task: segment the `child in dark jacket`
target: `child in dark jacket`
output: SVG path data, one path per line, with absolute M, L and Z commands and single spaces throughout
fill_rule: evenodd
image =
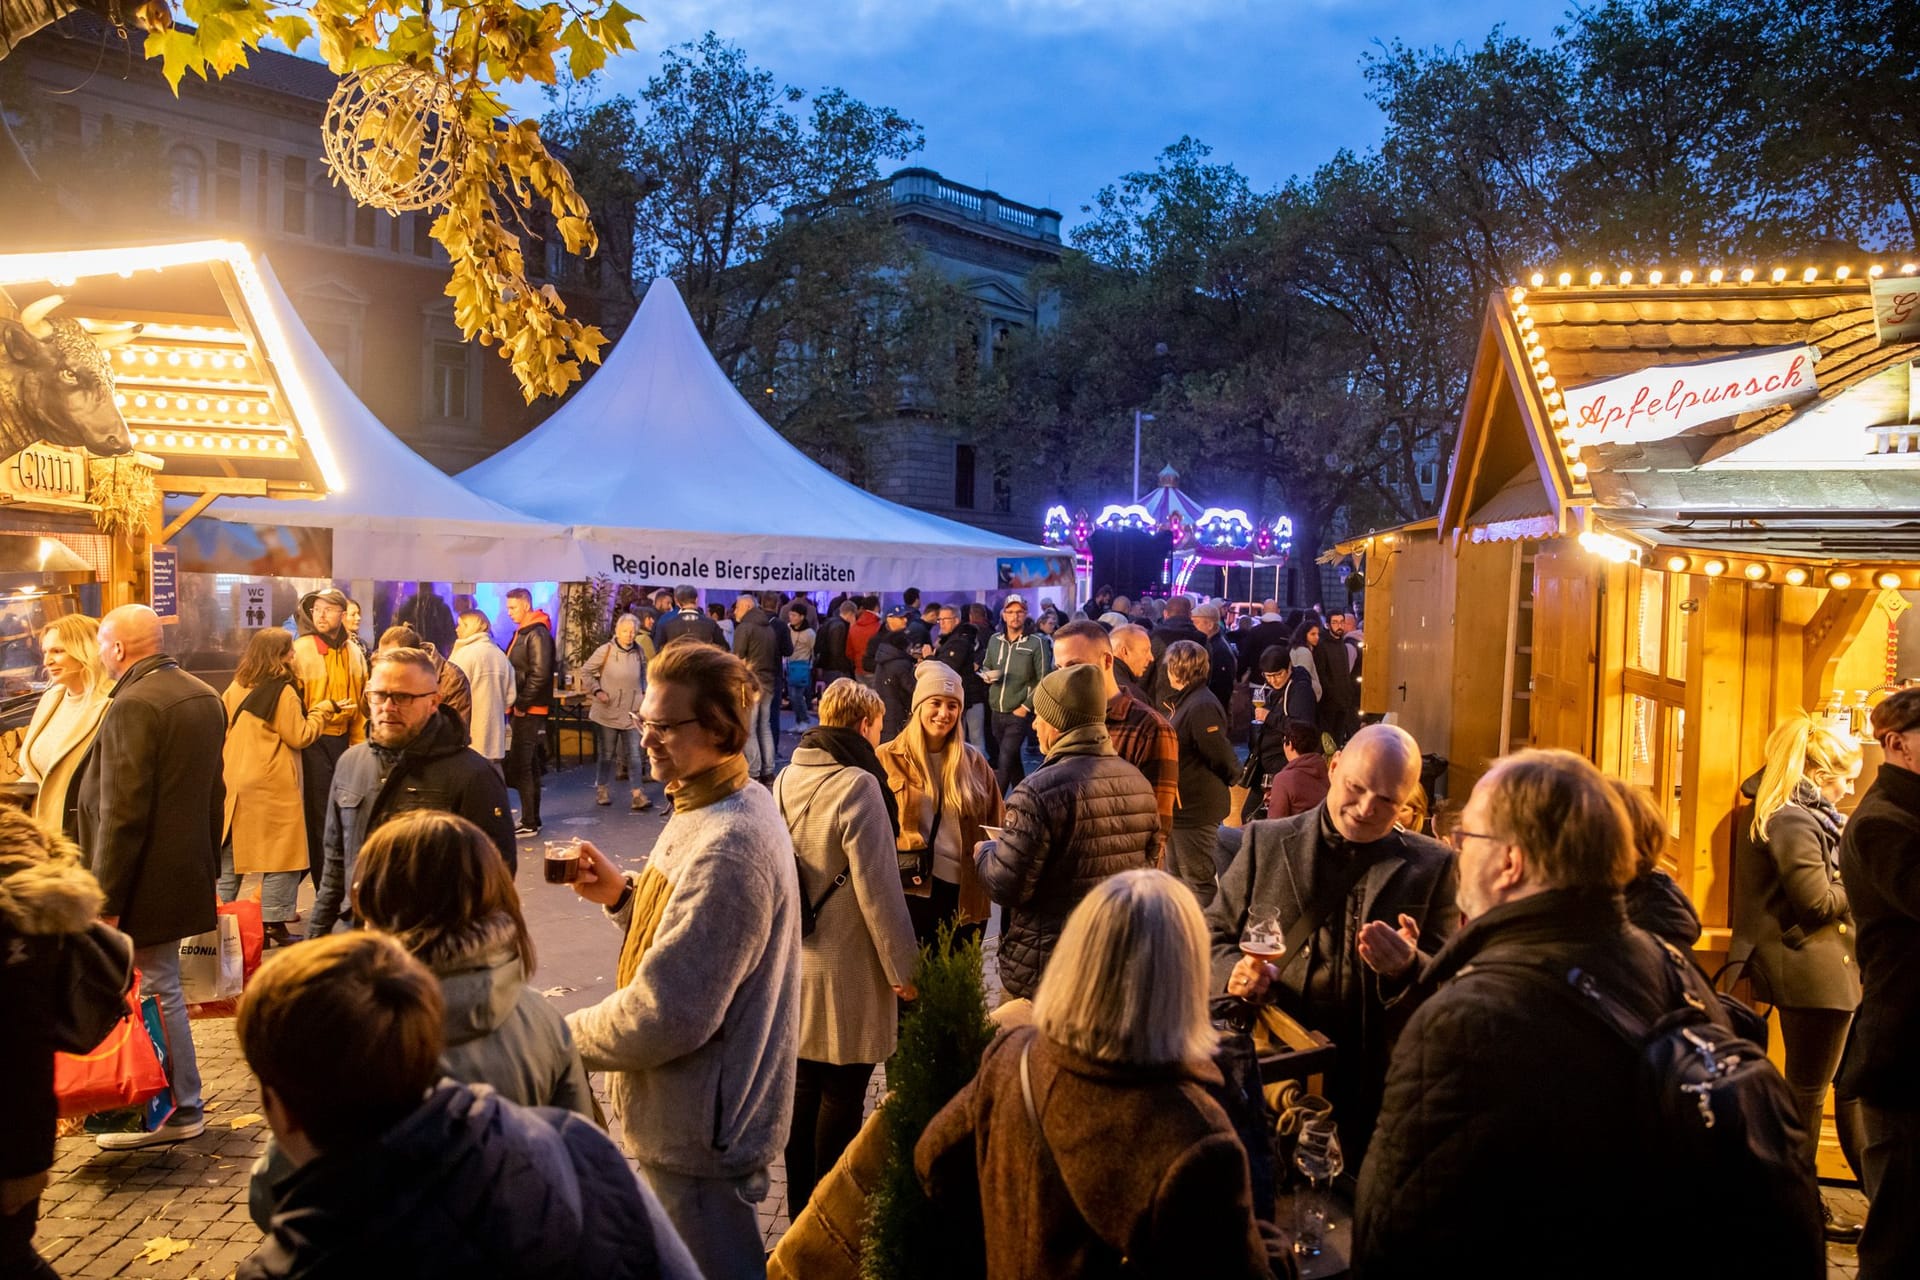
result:
M 260 969 L 241 1004 L 236 1030 L 278 1144 L 298 1168 L 279 1188 L 267 1240 L 236 1272 L 242 1280 L 382 1274 L 431 1277 L 583 1275 L 680 1280 L 698 1275 L 682 1243 L 609 1138 L 583 1118 L 562 1109 L 516 1106 L 485 1087 L 438 1080 L 444 1017 L 439 983 L 425 967 L 385 934 L 358 932 L 323 937 L 277 954 Z

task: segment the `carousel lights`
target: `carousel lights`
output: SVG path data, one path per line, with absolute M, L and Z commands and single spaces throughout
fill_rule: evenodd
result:
M 1254 524 L 1243 510 L 1211 507 L 1204 510 L 1193 526 L 1197 541 L 1206 546 L 1216 548 L 1245 549 L 1253 540 Z
M 1065 545 L 1071 540 L 1072 528 L 1071 515 L 1064 506 L 1055 504 L 1046 510 L 1043 520 L 1043 541 L 1046 545 L 1055 546 Z
M 1113 503 L 1103 508 L 1095 521 L 1096 528 L 1111 531 L 1118 530 L 1151 532 L 1156 530 L 1157 525 L 1151 513 L 1143 506 L 1137 503 L 1123 504 Z

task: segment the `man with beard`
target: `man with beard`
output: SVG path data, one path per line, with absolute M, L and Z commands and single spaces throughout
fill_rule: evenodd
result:
M 467 731 L 456 717 L 439 707 L 439 682 L 430 656 L 420 649 L 390 648 L 376 653 L 365 690 L 371 714 L 368 741 L 349 748 L 336 767 L 324 824 L 324 866 L 309 923 L 308 937 L 323 937 L 339 919 L 351 922 L 350 887 L 360 848 L 369 834 L 394 815 L 420 809 L 442 810 L 463 816 L 484 829 L 511 871 L 518 863 L 505 784 L 486 759 L 469 747 Z
M 317 886 L 323 861 L 322 836 L 334 769 L 348 748 L 366 738 L 366 722 L 361 700 L 369 673 L 363 651 L 352 642 L 344 621 L 349 601 L 338 589 L 329 588 L 303 595 L 295 614 L 299 633 L 293 644 L 293 668 L 300 682 L 303 702 L 308 708 L 331 702 L 335 709 L 323 722 L 320 736 L 302 752 L 302 779 L 310 873 Z

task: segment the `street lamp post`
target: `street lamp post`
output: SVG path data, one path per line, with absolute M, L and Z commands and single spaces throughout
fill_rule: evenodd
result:
M 1142 423 L 1155 421 L 1155 415 L 1136 410 L 1134 414 L 1133 469 L 1133 502 L 1138 503 L 1140 499 L 1140 475 L 1141 429 Z

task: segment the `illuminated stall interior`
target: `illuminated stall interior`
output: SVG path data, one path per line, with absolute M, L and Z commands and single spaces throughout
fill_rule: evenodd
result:
M 1898 681 L 1920 677 L 1920 648 L 1899 616 L 1920 598 L 1920 409 L 1916 334 L 1887 323 L 1896 295 L 1920 290 L 1897 263 L 1889 271 L 1868 266 L 1597 275 L 1541 275 L 1490 302 L 1439 518 L 1342 545 L 1365 573 L 1369 655 L 1362 710 L 1394 716 L 1429 750 L 1449 757 L 1448 793 L 1460 801 L 1494 756 L 1529 745 L 1573 749 L 1646 790 L 1669 817 L 1676 876 L 1707 922 L 1701 949 L 1724 952 L 1739 785 L 1762 766 L 1764 740 L 1780 719 L 1800 708 L 1855 723 Z M 1863 788 L 1879 760 L 1871 743 Z

